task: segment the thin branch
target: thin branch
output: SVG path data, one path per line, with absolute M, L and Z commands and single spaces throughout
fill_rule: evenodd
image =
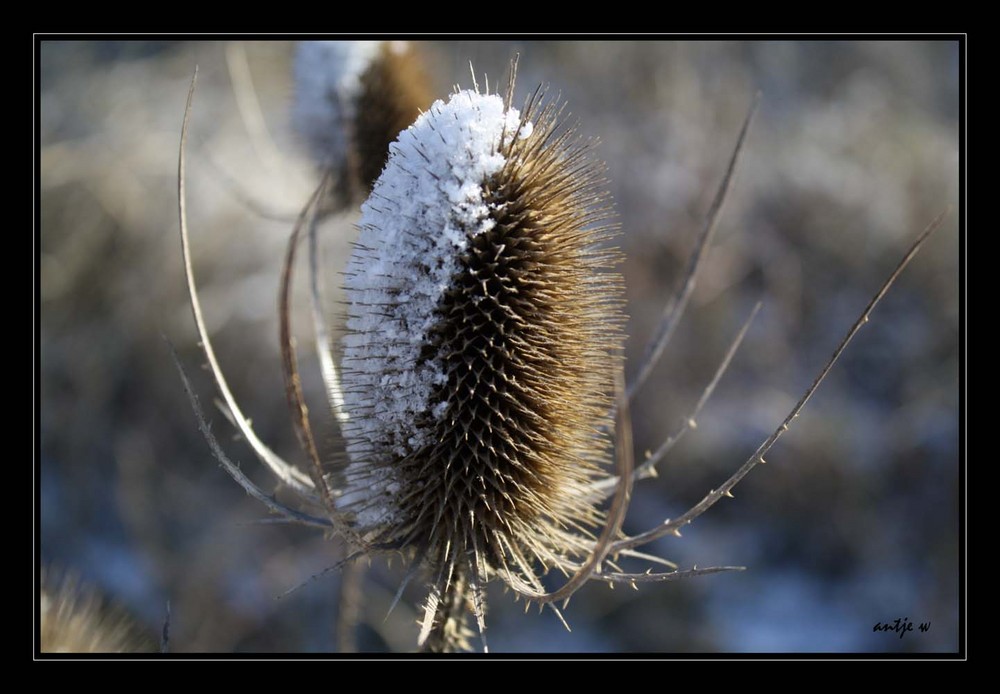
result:
M 737 566 L 716 566 L 718 567 L 694 568 L 687 570 L 679 570 L 662 573 L 654 573 L 650 572 L 634 574 L 628 573 L 605 573 L 595 574 L 594 579 L 612 582 L 634 584 L 644 582 L 664 582 L 724 572 L 743 571 L 747 567 Z
M 311 463 L 313 481 L 331 514 L 338 516 L 332 494 L 325 480 L 321 462 L 312 432 L 306 403 L 304 399 L 291 330 L 290 304 L 291 288 L 296 253 L 302 228 L 315 219 L 317 204 L 325 187 L 321 185 L 310 198 L 295 224 L 287 245 L 279 289 L 279 338 L 287 399 L 298 438 Z
M 743 124 L 734 150 L 729 162 L 726 172 L 711 206 L 686 268 L 683 281 L 678 291 L 668 304 L 656 332 L 648 346 L 641 362 L 641 368 L 633 381 L 628 386 L 627 395 L 630 401 L 646 381 L 662 354 L 683 314 L 695 287 L 697 277 L 708 246 L 716 228 L 734 179 L 734 174 L 742 154 L 749 129 L 760 100 L 759 91 L 755 96 Z
M 701 397 L 692 411 L 684 420 L 680 428 L 673 434 L 645 461 L 635 469 L 633 476 L 636 481 L 656 476 L 655 467 L 680 440 L 687 431 L 696 427 L 697 418 L 706 403 L 713 393 L 739 348 L 749 328 L 763 304 L 758 301 L 736 336 L 710 382 L 703 391 Z M 616 476 L 595 483 L 594 488 L 605 495 L 609 494 L 617 482 Z
M 317 218 L 313 217 L 309 226 L 309 267 L 310 303 L 318 358 L 331 410 L 339 425 L 343 425 L 347 420 L 339 374 L 332 356 L 332 341 L 326 323 L 321 294 L 322 275 L 319 257 L 317 234 Z M 328 185 L 328 177 L 324 177 L 323 186 Z
M 219 365 L 205 324 L 193 272 L 186 208 L 186 160 L 185 153 L 190 115 L 197 77 L 197 67 L 189 90 L 182 127 L 178 167 L 178 209 L 183 260 L 190 302 L 200 342 L 217 387 L 232 413 L 235 423 L 258 457 L 279 480 L 307 499 L 314 498 L 313 489 L 308 476 L 287 463 L 278 456 L 259 439 L 235 400 Z
M 331 572 L 339 569 L 358 558 L 364 555 L 364 550 L 358 550 L 336 563 L 311 576 L 306 580 L 290 589 L 276 596 L 275 600 L 280 600 L 294 593 L 318 579 L 326 575 Z
M 164 337 L 180 375 L 182 383 L 196 417 L 201 432 L 216 459 L 236 482 L 242 486 L 246 493 L 262 503 L 271 511 L 293 522 L 304 525 L 318 527 L 325 530 L 334 527 L 329 520 L 312 516 L 287 507 L 280 503 L 257 487 L 228 457 L 212 432 L 203 412 L 199 399 L 192 386 L 173 346 L 168 339 Z
M 297 523 L 296 521 L 283 517 L 266 517 L 254 519 L 238 521 L 235 525 L 242 527 L 273 525 L 285 525 Z
M 638 535 L 614 542 L 612 552 L 639 546 L 669 534 L 680 535 L 679 530 L 700 516 L 725 496 L 732 496 L 731 491 L 757 464 L 765 462 L 764 457 L 783 434 L 787 431 L 792 420 L 797 417 L 861 327 L 868 322 L 870 314 L 933 232 L 939 228 L 946 214 L 950 211 L 950 206 L 930 223 L 914 242 L 888 278 L 873 297 L 859 317 L 843 338 L 821 371 L 775 431 L 763 442 L 757 450 L 723 485 L 709 493 L 699 502 L 677 519 L 664 521 L 661 525 Z

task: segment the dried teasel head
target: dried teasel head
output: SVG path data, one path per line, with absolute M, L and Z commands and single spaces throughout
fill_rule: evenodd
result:
M 293 113 L 294 124 L 311 156 L 321 171 L 331 173 L 335 182 L 331 204 L 337 209 L 360 202 L 367 196 L 385 164 L 389 145 L 432 101 L 429 79 L 420 49 L 412 43 L 404 41 L 314 41 L 299 43 L 295 61 L 296 98 Z
M 388 163 L 362 210 L 360 237 L 347 267 L 346 292 L 349 306 L 342 369 L 346 422 L 343 428 L 350 459 L 341 506 L 352 514 L 360 534 L 375 546 L 412 548 L 433 579 L 423 635 L 425 648 L 464 647 L 466 606 L 482 618 L 482 584 L 496 576 L 512 585 L 540 586 L 537 574 L 588 552 L 602 517 L 589 490 L 609 460 L 615 373 L 621 368 L 623 305 L 617 252 L 608 247 L 610 204 L 601 187 L 602 167 L 590 158 L 589 145 L 560 123 L 559 108 L 536 92 L 521 113 L 498 95 L 461 91 L 434 105 L 392 144 Z
M 151 640 L 124 611 L 117 607 L 108 605 L 93 589 L 82 586 L 76 577 L 68 574 L 58 578 L 53 576 L 52 572 L 43 570 L 41 577 L 39 634 L 41 653 L 128 653 L 153 651 Z

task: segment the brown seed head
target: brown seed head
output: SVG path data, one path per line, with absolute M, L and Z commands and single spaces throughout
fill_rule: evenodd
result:
M 590 158 L 589 145 L 560 123 L 558 105 L 545 103 L 537 91 L 520 115 L 499 98 L 469 91 L 453 95 L 448 104 L 438 102 L 393 144 L 388 165 L 363 210 L 361 238 L 348 267 L 349 335 L 345 341 L 344 381 L 351 421 L 345 431 L 351 454 L 346 502 L 375 546 L 410 547 L 434 575 L 424 645 L 433 649 L 464 646 L 462 622 L 468 608 L 482 618 L 482 584 L 496 576 L 512 585 L 537 587 L 539 573 L 589 551 L 592 530 L 602 518 L 588 489 L 608 459 L 614 373 L 620 368 L 623 318 L 617 251 L 608 248 L 610 204 L 602 184 L 602 167 Z

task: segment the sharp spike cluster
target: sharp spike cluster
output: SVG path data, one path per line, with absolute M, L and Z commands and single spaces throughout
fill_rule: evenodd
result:
M 497 575 L 515 589 L 541 594 L 536 572 L 555 566 L 567 571 L 566 554 L 583 557 L 603 516 L 585 490 L 604 474 L 610 455 L 613 375 L 621 366 L 624 315 L 617 253 L 608 247 L 610 203 L 601 189 L 602 168 L 590 158 L 590 146 L 560 122 L 561 107 L 536 92 L 521 113 L 496 96 L 466 90 L 435 104 L 392 145 L 388 164 L 363 211 L 359 241 L 347 268 L 348 330 L 344 348 L 343 391 L 350 419 L 343 429 L 351 457 L 344 508 L 353 511 L 360 530 L 376 541 L 403 543 L 426 554 L 426 563 L 441 576 L 428 605 L 449 614 L 461 605 L 455 586 L 462 586 L 481 631 L 485 628 L 483 584 Z M 441 615 L 424 624 L 425 648 L 451 641 L 460 630 Z

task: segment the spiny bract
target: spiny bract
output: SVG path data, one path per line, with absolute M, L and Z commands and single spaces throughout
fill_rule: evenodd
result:
M 593 548 L 593 531 L 602 518 L 592 486 L 609 460 L 615 373 L 621 368 L 623 305 L 618 252 L 608 246 L 610 201 L 600 187 L 603 168 L 589 158 L 589 144 L 559 122 L 559 107 L 534 94 L 521 114 L 498 96 L 462 91 L 436 103 L 391 145 L 388 162 L 362 209 L 359 237 L 347 267 L 348 330 L 343 349 L 344 432 L 349 456 L 345 490 L 337 505 L 351 514 L 363 538 L 374 547 L 413 549 L 416 563 L 431 571 L 432 583 L 421 640 L 428 649 L 467 648 L 465 614 L 472 611 L 483 625 L 483 584 L 494 577 L 528 591 L 540 590 L 539 574 Z

